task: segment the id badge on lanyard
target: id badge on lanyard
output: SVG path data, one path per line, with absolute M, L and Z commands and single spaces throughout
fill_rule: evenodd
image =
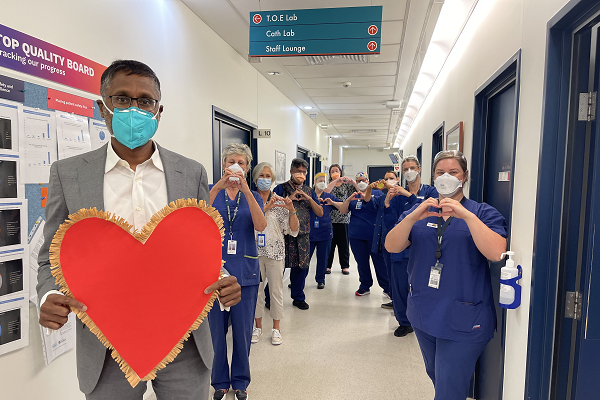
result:
M 428 286 L 435 289 L 439 289 L 441 278 L 441 274 L 443 266 L 443 264 L 436 262 L 435 266 L 432 266 L 431 268 Z
M 362 200 L 358 200 L 356 204 L 356 207 L 354 207 L 358 210 L 362 209 Z
M 316 219 L 314 221 L 314 228 L 319 228 L 319 221 L 320 220 Z
M 233 218 L 231 214 L 229 202 L 228 195 L 229 194 L 225 193 L 225 197 L 227 209 L 229 224 L 229 232 L 230 238 L 227 244 L 227 254 L 231 255 L 235 255 L 237 252 L 237 240 L 233 240 L 233 224 L 236 218 L 239 207 L 239 205 L 241 194 L 241 190 L 238 194 L 236 204 L 236 208 L 234 209 Z
M 235 240 L 230 240 L 232 239 L 228 240 L 227 253 L 228 254 L 230 254 L 235 255 L 237 252 L 237 241 Z
M 265 235 L 266 234 L 258 234 L 257 237 L 257 246 L 260 247 L 265 247 L 266 242 Z

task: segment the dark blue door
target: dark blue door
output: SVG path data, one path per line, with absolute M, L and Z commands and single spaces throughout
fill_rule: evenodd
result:
M 495 207 L 505 218 L 510 229 L 512 198 L 511 183 L 513 179 L 513 160 L 515 141 L 515 117 L 516 87 L 514 79 L 498 93 L 489 99 L 488 108 L 488 141 L 486 150 L 483 201 Z M 504 266 L 505 261 L 490 263 L 491 278 L 497 316 L 497 330 L 496 334 L 480 358 L 479 363 L 477 385 L 477 399 L 486 400 L 501 399 L 501 386 L 503 370 L 505 311 L 498 306 L 500 270 Z
M 563 211 L 563 225 L 557 301 L 558 306 L 553 365 L 553 386 L 550 399 L 583 400 L 600 398 L 600 139 L 599 109 L 595 106 L 587 107 L 575 107 L 570 113 L 569 138 L 567 145 L 567 163 L 565 171 L 565 189 Z M 574 35 L 572 75 L 573 101 L 581 102 L 581 94 L 597 93 L 600 79 L 600 40 L 599 36 L 600 20 L 598 15 L 595 26 L 585 27 Z M 568 306 L 576 302 L 573 314 Z M 579 114 L 582 108 L 585 115 Z
M 476 94 L 472 161 L 471 168 L 471 189 L 468 195 L 474 200 L 490 204 L 503 215 L 507 223 L 509 234 L 512 215 L 512 208 L 514 173 L 514 163 L 516 136 L 519 83 L 518 75 L 520 58 L 517 54 L 490 82 L 485 84 Z M 506 262 L 490 262 L 491 280 L 496 307 L 497 329 L 494 337 L 487 346 L 477 365 L 472 396 L 481 400 L 502 400 L 504 361 L 505 324 L 506 311 L 498 305 L 501 269 Z

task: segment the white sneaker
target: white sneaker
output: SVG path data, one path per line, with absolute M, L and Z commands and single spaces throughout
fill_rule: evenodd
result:
M 262 334 L 262 329 L 260 328 L 256 328 L 256 326 L 253 330 L 252 336 L 251 343 L 255 343 L 259 342 L 260 338 Z
M 280 331 L 281 330 L 273 329 L 272 330 L 272 344 L 275 345 L 280 345 L 282 342 L 282 337 Z

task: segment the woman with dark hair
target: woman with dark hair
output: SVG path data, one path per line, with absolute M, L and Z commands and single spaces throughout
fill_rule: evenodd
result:
M 493 337 L 497 322 L 488 260 L 501 261 L 507 245 L 507 227 L 504 217 L 492 206 L 467 199 L 463 193 L 463 186 L 468 180 L 467 160 L 462 153 L 452 150 L 439 152 L 434 159 L 433 169 L 435 187 L 439 194 L 439 199 L 431 197 L 401 215 L 398 225 L 388 233 L 385 244 L 387 250 L 392 253 L 400 252 L 410 246 L 411 252 L 408 267 L 408 273 L 411 291 L 408 297 L 407 314 L 419 342 L 428 375 L 434 384 L 437 399 L 466 399 L 477 360 Z
M 306 311 L 310 306 L 306 303 L 304 291 L 305 280 L 309 270 L 310 256 L 310 211 L 313 211 L 320 218 L 323 214 L 323 210 L 313 189 L 304 184 L 309 166 L 306 160 L 297 158 L 292 160 L 290 171 L 290 180 L 275 187 L 273 192 L 281 197 L 290 197 L 293 201 L 299 223 L 299 232 L 296 238 L 286 233 L 285 238 L 286 251 L 285 258 L 285 268 L 290 268 L 291 295 L 294 306 Z
M 330 214 L 332 222 L 333 236 L 327 266 L 326 274 L 331 273 L 336 248 L 337 246 L 340 266 L 344 275 L 349 275 L 349 247 L 348 226 L 350 222 L 350 215 L 341 213 L 335 207 Z M 356 183 L 352 178 L 344 176 L 342 167 L 338 164 L 332 164 L 329 169 L 330 184 L 323 190 L 333 195 L 343 202 L 356 191 L 358 191 Z

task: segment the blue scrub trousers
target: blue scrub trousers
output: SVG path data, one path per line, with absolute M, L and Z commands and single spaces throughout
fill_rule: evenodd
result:
M 313 253 L 316 247 L 317 253 L 317 265 L 315 277 L 315 281 L 318 283 L 325 283 L 325 278 L 328 259 L 331 247 L 332 239 L 320 241 L 310 241 L 310 257 L 312 260 Z
M 249 358 L 255 311 L 259 285 L 241 286 L 241 302 L 231 307 L 229 312 L 220 310 L 219 305 L 216 301 L 208 316 L 214 351 L 214 358 L 212 367 L 211 384 L 215 390 L 221 389 L 246 390 L 250 382 L 250 371 Z M 231 322 L 233 345 L 233 351 L 230 376 L 226 338 L 230 318 Z
M 291 267 L 290 270 L 291 296 L 292 299 L 298 301 L 305 301 L 304 286 L 305 288 L 305 280 L 308 274 L 309 270 L 308 268 L 304 269 L 297 267 Z
M 408 263 L 408 258 L 401 258 L 402 262 L 398 260 L 398 255 L 395 255 L 396 260 L 392 260 L 390 253 L 384 250 L 385 261 L 390 263 L 390 276 L 391 296 L 393 300 L 393 308 L 396 320 L 401 326 L 412 326 L 406 315 L 407 305 L 407 299 L 409 291 L 409 285 L 407 269 Z
M 475 370 L 476 363 L 489 341 L 470 343 L 437 338 L 415 328 L 414 331 L 418 340 L 425 364 L 426 371 L 435 386 L 435 395 L 434 400 L 463 400 L 467 398 L 471 380 Z
M 379 286 L 387 293 L 390 293 L 389 277 L 388 276 L 384 258 L 382 254 L 371 252 L 372 244 L 372 240 L 366 240 L 350 238 L 350 245 L 355 259 L 357 263 L 357 268 L 359 273 L 360 289 L 369 290 L 373 283 L 369 259 L 369 256 L 373 262 L 375 272 Z

